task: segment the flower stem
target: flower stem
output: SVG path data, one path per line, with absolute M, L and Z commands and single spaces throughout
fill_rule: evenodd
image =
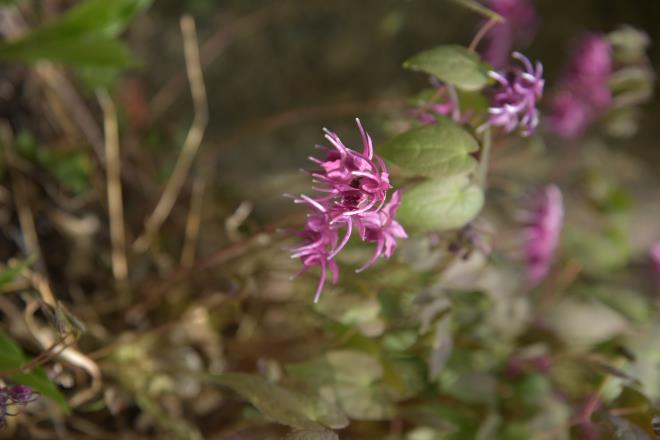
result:
M 491 132 L 489 127 L 483 132 L 482 145 L 478 174 L 478 182 L 485 191 L 487 184 L 487 177 L 490 159 L 491 148 L 492 144 L 491 139 Z
M 470 43 L 468 49 L 473 52 L 475 51 L 478 45 L 483 38 L 490 29 L 499 21 L 495 19 L 491 19 L 485 23 L 479 30 Z

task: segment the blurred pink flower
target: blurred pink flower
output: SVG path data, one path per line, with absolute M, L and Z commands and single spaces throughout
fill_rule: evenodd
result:
M 570 90 L 564 90 L 552 98 L 551 107 L 551 111 L 547 118 L 552 131 L 562 137 L 569 139 L 575 138 L 582 134 L 593 118 L 593 110 L 590 105 Z
M 486 35 L 483 57 L 497 69 L 505 68 L 510 52 L 516 47 L 522 48 L 528 45 L 535 35 L 538 28 L 538 16 L 530 0 L 486 0 L 486 6 L 503 17 L 506 21 L 495 24 Z
M 582 134 L 593 121 L 598 113 L 606 109 L 611 102 L 611 92 L 609 88 L 609 80 L 611 75 L 612 65 L 611 47 L 604 36 L 599 34 L 588 34 L 579 41 L 566 71 L 560 83 L 559 89 L 552 101 L 549 119 L 550 129 L 559 136 L 566 139 L 573 139 Z
M 561 191 L 557 185 L 549 185 L 542 189 L 535 199 L 527 220 L 527 226 L 525 232 L 525 255 L 527 266 L 527 276 L 529 281 L 535 284 L 541 281 L 548 273 L 554 257 L 554 253 L 559 241 L 563 221 L 564 211 Z

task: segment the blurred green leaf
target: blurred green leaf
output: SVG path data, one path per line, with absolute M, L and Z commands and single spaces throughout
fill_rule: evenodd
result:
M 449 0 L 483 16 L 490 19 L 495 20 L 500 22 L 505 20 L 504 18 L 495 12 L 487 8 L 480 3 L 475 0 Z
M 375 299 L 365 297 L 356 295 L 345 294 L 340 296 L 332 297 L 327 296 L 321 299 L 315 307 L 321 314 L 332 318 L 343 324 L 350 326 L 355 326 L 363 335 L 373 337 L 378 336 L 383 333 L 385 324 L 380 314 L 380 303 Z
M 600 286 L 584 286 L 579 288 L 578 291 L 589 297 L 598 299 L 601 302 L 619 312 L 627 318 L 636 323 L 645 323 L 649 320 L 651 311 L 649 304 L 645 297 L 638 292 L 624 288 L 606 285 Z
M 382 382 L 384 371 L 382 366 L 376 358 L 366 353 L 355 350 L 338 350 L 329 352 L 317 359 L 287 366 L 287 372 L 307 382 L 310 386 L 318 390 L 321 397 L 329 403 L 336 403 L 351 419 L 366 420 L 382 420 L 391 416 L 393 412 L 391 398 Z
M 120 34 L 128 25 L 135 15 L 149 7 L 153 0 L 85 0 L 66 12 L 55 23 L 45 26 L 37 31 L 39 36 L 47 36 L 59 38 L 89 34 L 108 37 L 114 37 Z
M 481 210 L 484 202 L 483 192 L 479 186 L 470 182 L 466 176 L 457 176 L 448 178 L 433 179 L 422 182 L 405 191 L 396 218 L 407 228 L 424 231 L 445 230 L 457 229 L 463 226 L 475 218 Z
M 383 336 L 382 343 L 384 348 L 389 351 L 402 352 L 411 348 L 417 340 L 418 336 L 418 332 L 411 330 L 403 330 L 399 331 L 390 331 Z
M 464 129 L 452 121 L 446 118 L 440 118 L 436 124 L 413 129 L 397 136 L 379 149 L 378 153 L 385 159 L 397 168 L 400 173 L 405 176 L 443 177 L 467 173 L 473 170 L 476 165 L 476 161 L 470 154 L 480 149 L 476 139 Z
M 514 385 L 515 400 L 521 404 L 535 408 L 537 408 L 541 406 L 549 396 L 552 391 L 552 388 L 550 380 L 547 376 L 537 373 L 528 373 L 517 379 Z
M 614 49 L 614 57 L 617 62 L 622 63 L 632 63 L 645 59 L 645 53 L 650 43 L 650 39 L 647 33 L 627 25 L 623 25 L 614 31 L 609 33 L 607 37 Z
M 240 373 L 227 373 L 220 375 L 209 375 L 209 379 L 232 389 L 246 399 L 266 417 L 278 423 L 299 429 L 316 431 L 323 430 L 322 423 L 331 428 L 339 429 L 344 427 L 349 423 L 342 414 L 335 410 L 325 402 L 316 402 L 300 393 L 285 388 L 267 381 L 259 376 Z
M 580 261 L 580 262 L 587 272 L 594 274 L 604 274 L 609 273 L 624 266 L 630 258 L 630 251 L 627 234 L 620 226 L 614 226 L 610 228 L 602 231 L 570 229 L 566 229 L 564 242 L 567 254 Z
M 403 418 L 416 425 L 429 427 L 444 434 L 442 440 L 449 440 L 472 439 L 476 437 L 477 432 L 481 418 L 473 411 L 462 405 L 446 405 L 435 403 L 423 403 L 402 408 L 401 413 Z
M 80 66 L 91 65 L 89 66 L 122 67 L 136 66 L 136 62 L 127 48 L 120 42 L 114 39 L 99 37 L 80 39 L 76 38 L 56 39 L 42 41 L 41 38 L 35 41 L 28 37 L 20 41 L 0 45 L 0 59 L 7 61 L 32 63 L 43 60 L 48 60 L 61 63 Z
M 633 353 L 636 361 L 627 363 L 622 369 L 641 383 L 640 391 L 660 410 L 660 367 L 660 346 L 657 341 L 660 340 L 660 325 L 656 322 L 653 327 L 646 331 L 638 334 L 629 335 L 626 340 L 625 347 Z M 625 402 L 636 404 L 637 402 Z
M 608 340 L 626 330 L 628 326 L 627 322 L 619 313 L 597 301 L 582 301 L 572 298 L 565 298 L 554 308 L 546 313 L 548 327 L 555 332 L 566 345 L 574 347 L 588 347 Z
M 5 269 L 0 272 L 0 288 L 9 283 L 13 281 L 27 268 L 32 265 L 35 260 L 34 256 L 18 262 L 12 266 Z
M 445 82 L 453 85 L 460 89 L 475 91 L 482 89 L 488 82 L 487 68 L 481 61 L 479 55 L 462 46 L 454 45 L 447 45 L 438 47 L 420 53 L 405 61 L 402 67 L 415 71 L 423 72 L 432 75 Z
M 384 381 L 393 400 L 398 401 L 404 400 L 416 397 L 424 390 L 427 384 L 425 380 L 426 370 L 422 360 L 413 357 L 401 358 L 388 357 L 383 359 L 384 371 Z
M 13 374 L 8 378 L 15 382 L 29 386 L 34 390 L 54 401 L 57 404 L 68 414 L 70 410 L 67 401 L 55 385 L 51 382 L 46 373 L 42 368 L 35 368 L 28 372 Z M 18 344 L 6 334 L 0 331 L 0 372 L 9 371 L 20 368 L 29 361 Z
M 149 6 L 152 0 L 88 0 L 70 9 L 55 22 L 37 29 L 17 40 L 4 42 L 0 46 L 0 59 L 32 63 L 42 60 L 48 60 L 78 66 L 125 67 L 136 65 L 136 62 L 124 44 L 115 38 L 128 24 L 135 14 Z
M 339 440 L 339 437 L 334 432 L 325 430 L 323 431 L 316 431 L 304 430 L 306 431 L 301 431 L 289 433 L 283 440 Z
M 606 433 L 608 438 L 619 440 L 650 440 L 653 438 L 644 429 L 628 420 L 623 417 L 608 414 L 598 425 L 604 429 L 604 433 Z
M 78 194 L 89 188 L 89 164 L 87 156 L 78 151 L 61 152 L 44 149 L 40 149 L 37 155 L 37 161 L 45 168 L 61 183 Z
M 437 379 L 447 362 L 451 354 L 453 347 L 453 339 L 450 330 L 450 325 L 451 315 L 445 314 L 437 323 L 428 362 L 429 379 L 433 381 Z

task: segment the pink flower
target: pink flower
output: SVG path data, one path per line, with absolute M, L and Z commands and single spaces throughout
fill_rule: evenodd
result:
M 303 204 L 310 209 L 303 231 L 296 233 L 305 242 L 292 250 L 292 258 L 300 258 L 303 265 L 302 273 L 314 266 L 320 266 L 320 278 L 315 295 L 314 302 L 318 301 L 326 281 L 328 270 L 331 274 L 333 283 L 338 282 L 339 268 L 334 258 L 348 242 L 354 229 L 358 229 L 360 238 L 364 241 L 376 244 L 376 253 L 360 271 L 373 264 L 380 255 L 390 257 L 396 245 L 396 240 L 407 237 L 401 225 L 393 219 L 400 202 L 400 192 L 396 191 L 387 203 L 387 191 L 391 188 L 388 171 L 383 160 L 374 154 L 373 141 L 357 119 L 364 150 L 360 153 L 345 146 L 336 134 L 325 129 L 326 138 L 333 147 L 320 147 L 328 151 L 325 159 L 309 158 L 321 168 L 311 173 L 314 182 L 317 186 L 313 188 L 320 195 L 313 197 L 304 195 L 294 199 L 295 203 Z
M 397 239 L 406 239 L 407 235 L 403 227 L 394 219 L 397 210 L 400 204 L 401 195 L 400 191 L 395 191 L 390 200 L 380 211 L 375 211 L 366 213 L 357 218 L 358 228 L 359 234 L 362 240 L 371 243 L 376 243 L 376 250 L 372 257 L 358 272 L 362 271 L 373 265 L 378 258 L 383 255 L 389 259 L 392 255 L 397 243 Z
M 589 124 L 593 117 L 593 109 L 589 104 L 569 90 L 565 90 L 554 97 L 551 103 L 551 107 L 552 111 L 548 117 L 548 122 L 552 131 L 563 138 L 572 139 L 581 135 Z
M 522 54 L 515 52 L 512 56 L 522 64 L 523 69 L 517 66 L 502 72 L 491 71 L 489 75 L 497 81 L 492 91 L 488 122 L 478 129 L 482 130 L 489 126 L 495 126 L 503 128 L 505 132 L 510 133 L 518 128 L 522 128 L 522 135 L 527 136 L 531 135 L 539 123 L 539 113 L 537 107 L 537 102 L 542 96 L 544 87 L 543 72 L 543 65 L 538 61 L 535 66 Z
M 498 69 L 505 67 L 509 56 L 514 46 L 523 47 L 529 43 L 536 33 L 538 26 L 538 16 L 530 0 L 487 0 L 486 6 L 503 17 L 505 21 L 494 25 L 485 37 L 485 47 L 483 54 L 485 59 Z
M 552 102 L 550 116 L 550 129 L 559 136 L 566 139 L 575 138 L 582 134 L 593 121 L 597 115 L 608 107 L 611 102 L 611 92 L 609 88 L 609 83 L 612 67 L 612 48 L 603 35 L 595 34 L 589 34 L 580 40 L 575 50 L 566 72 L 561 80 L 559 90 Z
M 312 173 L 315 183 L 320 184 L 315 190 L 326 195 L 314 199 L 320 202 L 331 201 L 338 208 L 335 212 L 342 216 L 349 216 L 365 212 L 372 208 L 378 203 L 384 203 L 387 191 L 391 186 L 389 182 L 389 175 L 382 159 L 374 155 L 372 140 L 364 130 L 359 120 L 357 122 L 363 142 L 363 152 L 359 153 L 346 147 L 337 134 L 325 129 L 325 136 L 334 149 L 329 149 L 325 160 L 321 160 L 311 157 L 309 159 L 321 166 L 321 171 Z
M 561 190 L 555 185 L 547 185 L 537 196 L 530 212 L 525 233 L 525 254 L 527 266 L 527 274 L 529 281 L 535 284 L 541 281 L 548 273 L 554 257 L 554 253 L 559 241 L 563 220 L 564 211 Z
M 300 199 L 296 199 L 296 202 L 306 203 L 312 210 L 312 213 L 308 214 L 304 230 L 297 234 L 304 240 L 304 244 L 292 249 L 292 258 L 300 258 L 303 265 L 303 268 L 298 275 L 302 274 L 312 267 L 319 266 L 321 271 L 319 283 L 316 291 L 314 301 L 317 302 L 325 284 L 328 269 L 331 272 L 333 284 L 337 282 L 339 273 L 337 265 L 331 256 L 336 248 L 339 241 L 339 234 L 337 228 L 332 226 L 330 216 L 327 208 L 319 204 L 308 197 L 303 195 Z

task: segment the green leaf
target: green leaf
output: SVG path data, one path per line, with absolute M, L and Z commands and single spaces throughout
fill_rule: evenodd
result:
M 417 128 L 408 131 L 397 136 L 379 149 L 378 154 L 386 160 L 404 176 L 442 177 L 470 172 L 476 167 L 476 160 L 469 154 L 478 150 L 479 146 L 475 138 L 460 126 L 446 118 L 440 118 L 436 124 Z
M 43 368 L 35 368 L 28 372 L 19 373 L 9 376 L 9 380 L 29 386 L 34 390 L 54 401 L 57 404 L 68 414 L 70 410 L 67 402 L 65 398 L 54 384 L 49 379 Z M 0 372 L 15 370 L 26 364 L 29 360 L 24 354 L 21 348 L 14 340 L 4 333 L 0 332 Z
M 87 0 L 72 8 L 60 17 L 58 21 L 45 27 L 38 31 L 41 35 L 46 34 L 53 36 L 60 37 L 90 33 L 110 37 L 114 37 L 120 34 L 127 26 L 136 14 L 149 7 L 153 0 Z
M 484 197 L 482 189 L 470 181 L 465 175 L 447 178 L 426 180 L 405 191 L 402 198 L 402 202 L 397 213 L 397 220 L 407 228 L 426 231 L 458 229 L 474 219 L 480 211 L 484 202 Z
M 323 431 L 314 431 L 306 430 L 304 431 L 292 432 L 285 437 L 284 440 L 339 440 L 339 437 L 334 432 L 325 430 Z
M 445 82 L 453 85 L 460 89 L 473 91 L 482 89 L 489 82 L 488 69 L 481 61 L 480 57 L 475 53 L 462 46 L 454 45 L 444 45 L 420 53 L 405 61 L 402 67 L 415 71 L 423 72 L 432 75 Z
M 113 67 L 128 67 L 136 64 L 128 49 L 116 37 L 128 24 L 135 14 L 149 6 L 152 0 L 88 0 L 69 10 L 55 22 L 38 29 L 17 40 L 0 44 L 0 60 L 32 63 L 42 60 L 48 60 L 78 66 Z
M 331 428 L 339 429 L 348 425 L 348 420 L 334 408 L 330 406 L 325 402 L 316 402 L 304 395 L 269 382 L 258 376 L 240 373 L 227 373 L 220 375 L 213 375 L 207 376 L 213 381 L 232 389 L 246 399 L 266 417 L 278 423 L 299 429 L 316 431 L 323 430 L 323 424 Z
M 288 366 L 287 370 L 293 375 L 305 380 L 310 386 L 318 390 L 319 394 L 325 401 L 338 405 L 351 419 L 366 420 L 384 420 L 390 417 L 393 412 L 391 397 L 382 382 L 384 371 L 382 366 L 376 358 L 366 353 L 355 350 L 337 350 L 328 353 L 317 359 Z
M 13 281 L 20 275 L 23 270 L 32 265 L 35 259 L 32 256 L 11 266 L 0 272 L 0 288 Z
M 628 263 L 631 255 L 628 235 L 628 231 L 616 225 L 610 228 L 591 230 L 580 228 L 567 229 L 564 241 L 567 254 L 580 261 L 585 271 L 591 274 L 606 274 L 622 268 Z
M 621 315 L 605 305 L 595 301 L 581 301 L 570 298 L 566 298 L 550 311 L 546 312 L 548 325 L 567 346 L 576 347 L 586 347 L 602 343 L 623 332 L 627 329 L 628 323 Z
M 601 285 L 599 286 L 584 286 L 584 292 L 578 290 L 583 294 L 597 299 L 601 302 L 620 313 L 635 323 L 645 323 L 650 320 L 652 311 L 648 302 L 644 296 L 639 292 L 622 287 L 607 285 Z
M 478 2 L 474 0 L 449 0 L 483 16 L 490 19 L 500 22 L 505 21 L 503 17 L 495 12 L 487 8 Z
M 127 47 L 118 40 L 103 37 L 54 39 L 46 41 L 39 39 L 33 40 L 28 37 L 24 40 L 0 45 L 0 59 L 7 61 L 33 63 L 44 60 L 79 66 L 114 67 L 129 67 L 137 64 Z

